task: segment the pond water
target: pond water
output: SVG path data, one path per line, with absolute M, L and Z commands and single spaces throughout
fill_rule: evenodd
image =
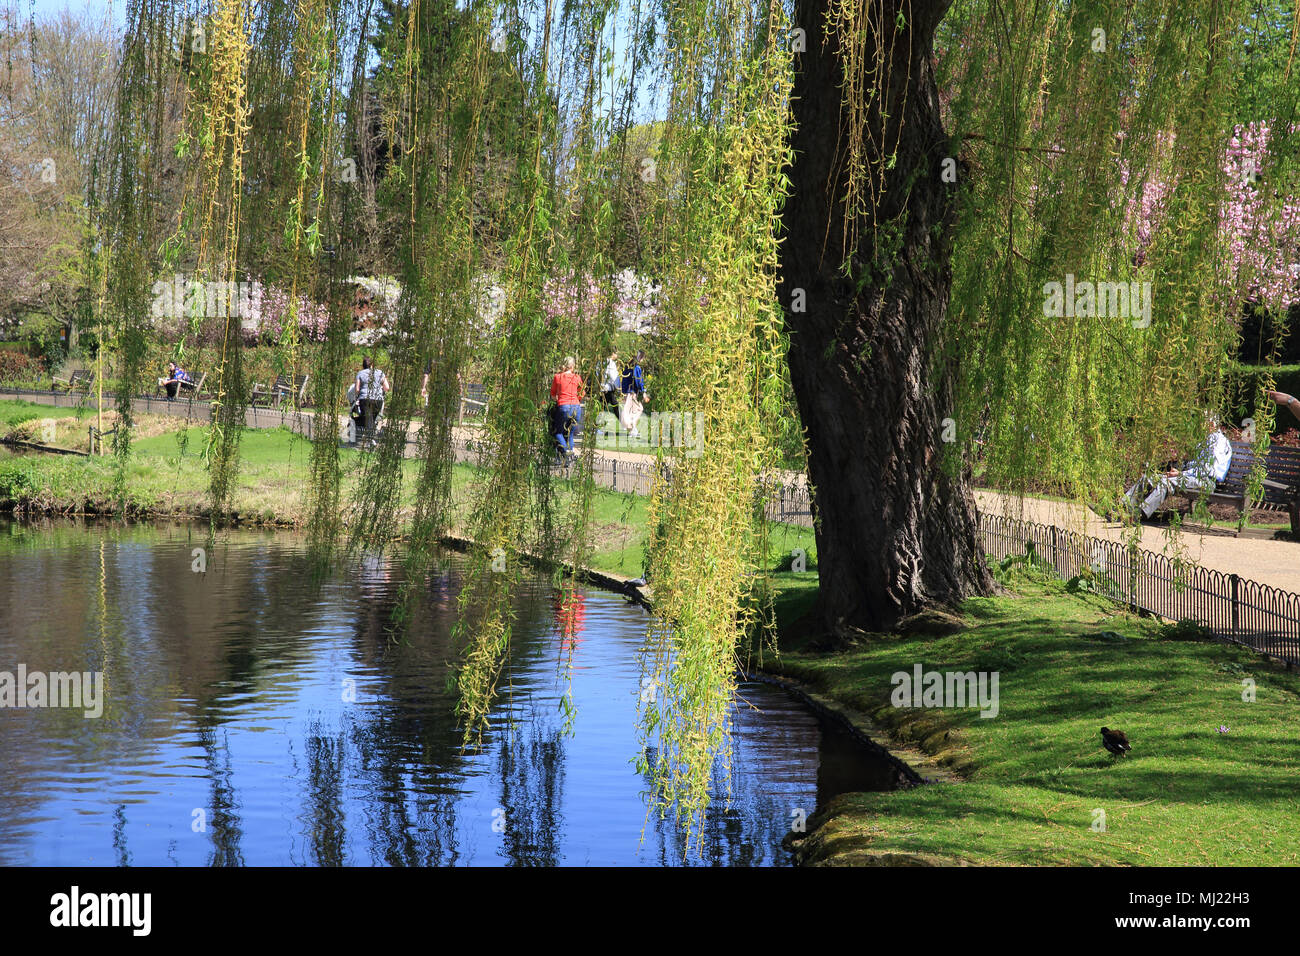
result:
M 390 555 L 312 584 L 302 539 L 288 534 L 237 531 L 220 534 L 198 574 L 193 549 L 207 544 L 199 527 L 52 523 L 22 524 L 0 520 L 0 673 L 102 672 L 101 716 L 86 716 L 95 702 L 82 698 L 80 707 L 0 708 L 0 865 L 788 865 L 781 843 L 798 810 L 808 812 L 837 792 L 889 788 L 891 770 L 841 731 L 824 726 L 783 691 L 760 683 L 745 683 L 735 714 L 730 804 L 720 798 L 708 813 L 698 854 L 671 819 L 646 818 L 648 780 L 635 772 L 639 657 L 648 615 L 619 596 L 588 588 L 566 601 L 540 576 L 517 593 L 514 649 L 481 751 L 464 753 L 448 680 L 459 578 L 455 557 L 433 576 L 400 624 L 394 618 L 399 571 Z M 561 707 L 569 650 L 576 717 L 568 733 Z

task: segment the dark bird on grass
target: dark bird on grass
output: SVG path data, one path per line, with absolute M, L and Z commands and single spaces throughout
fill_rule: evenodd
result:
M 1131 747 L 1126 734 L 1119 730 L 1113 730 L 1102 726 L 1101 731 L 1103 746 L 1115 756 L 1124 756 L 1130 751 Z

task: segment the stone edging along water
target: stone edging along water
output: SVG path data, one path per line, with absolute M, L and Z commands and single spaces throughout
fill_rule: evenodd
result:
M 781 688 L 822 719 L 842 729 L 859 745 L 893 766 L 898 789 L 906 789 L 932 782 L 960 782 L 961 775 L 941 765 L 927 754 L 907 743 L 860 712 L 817 692 L 798 680 L 757 668 L 740 668 L 739 673 L 743 680 L 761 682 Z M 521 559 L 542 570 L 562 569 L 584 582 L 625 596 L 649 610 L 653 608 L 653 599 L 631 584 L 632 579 L 615 574 L 584 568 L 575 569 L 571 562 L 550 560 L 523 551 Z M 447 536 L 441 540 L 444 545 L 461 552 L 469 552 L 476 543 L 467 538 Z M 889 746 L 882 745 L 881 739 L 887 740 Z
M 36 442 L 10 438 L 8 439 L 0 439 L 0 444 L 5 446 L 69 456 L 89 457 L 88 453 L 72 449 L 59 448 Z

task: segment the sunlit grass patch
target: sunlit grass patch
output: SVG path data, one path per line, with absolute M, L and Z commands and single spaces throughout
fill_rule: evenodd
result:
M 1300 678 L 1236 645 L 1165 640 L 1155 622 L 1126 614 L 1098 597 L 1066 594 L 1060 586 L 1021 578 L 1014 593 L 966 602 L 960 609 L 969 627 L 943 637 L 879 637 L 832 656 L 789 649 L 778 666 L 835 698 L 874 714 L 877 720 L 966 771 L 970 782 L 885 794 L 858 794 L 834 803 L 832 828 L 815 844 L 822 853 L 840 839 L 845 852 L 908 852 L 986 864 L 1293 865 L 1300 861 L 1300 798 L 1294 786 L 1300 767 L 1293 731 L 1300 719 Z M 1000 674 L 1000 712 L 984 720 L 975 709 L 902 709 L 890 707 L 891 674 L 910 671 L 916 663 L 937 671 L 997 670 Z M 1128 758 L 1114 758 L 1101 748 L 1099 729 L 1104 725 L 1125 730 L 1134 748 Z

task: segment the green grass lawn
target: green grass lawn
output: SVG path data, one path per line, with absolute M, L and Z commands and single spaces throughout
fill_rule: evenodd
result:
M 0 434 L 6 430 L 5 426 L 11 426 L 25 422 L 47 418 L 82 417 L 87 414 L 93 414 L 93 410 L 89 411 L 82 409 L 52 406 L 24 401 L 0 400 Z
M 812 859 L 868 863 L 876 854 L 902 853 L 982 864 L 1280 865 L 1300 864 L 1300 678 L 1235 645 L 1167 639 L 1152 621 L 1131 616 L 1098 597 L 1066 593 L 1061 584 L 1021 576 L 1010 594 L 967 601 L 960 610 L 968 626 L 951 636 L 881 636 L 829 655 L 800 646 L 793 620 L 809 603 L 808 582 L 797 582 L 781 596 L 780 612 L 788 639 L 777 669 L 862 712 L 961 772 L 967 780 L 890 793 L 847 795 L 832 803 L 823 826 L 805 844 Z M 999 672 L 998 716 L 982 719 L 974 709 L 908 709 L 891 707 L 892 673 L 911 672 L 917 662 L 926 670 Z M 1100 745 L 1102 725 L 1125 730 L 1134 748 L 1127 758 L 1112 758 Z M 1245 679 L 1255 681 L 1255 702 L 1242 700 Z M 1094 829 L 1099 810 L 1105 812 L 1105 830 Z
M 307 518 L 311 444 L 287 428 L 246 429 L 241 436 L 239 471 L 229 506 L 242 520 L 300 526 Z M 203 460 L 207 429 L 195 426 L 136 439 L 126 474 L 126 503 L 132 513 L 165 516 L 203 516 L 209 511 L 209 474 Z M 0 499 L 26 497 L 65 509 L 92 504 L 97 511 L 117 511 L 115 461 L 110 457 L 81 458 L 34 454 L 5 459 L 0 465 Z M 593 497 L 588 539 L 591 568 L 628 577 L 642 576 L 648 535 L 647 498 L 597 488 Z M 814 550 L 812 529 L 774 523 L 769 525 L 769 566 L 798 547 L 811 555 Z M 453 472 L 453 530 L 466 534 L 475 468 L 458 465 Z M 72 416 L 78 411 L 22 402 L 0 401 L 0 425 L 30 418 Z M 355 499 L 361 452 L 341 447 L 344 504 Z M 574 482 L 556 480 L 558 527 L 564 528 L 575 498 Z M 412 509 L 419 468 L 417 460 L 404 461 L 402 507 Z

